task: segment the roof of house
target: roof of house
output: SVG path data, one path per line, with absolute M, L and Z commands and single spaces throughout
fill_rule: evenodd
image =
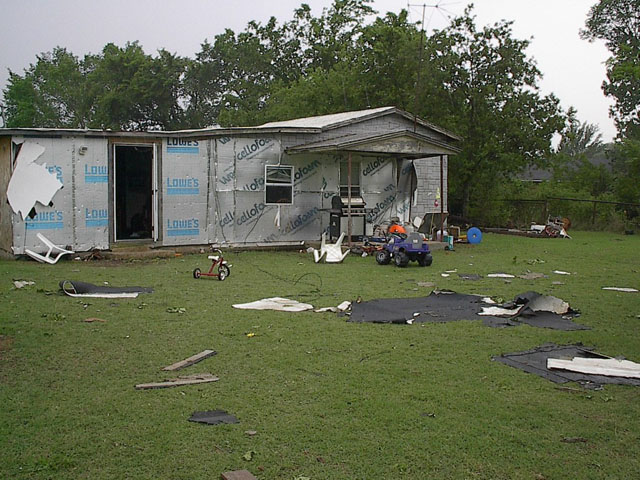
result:
M 460 141 L 461 137 L 395 107 L 391 106 L 363 110 L 316 116 L 266 123 L 262 125 L 250 127 L 231 127 L 227 128 L 211 127 L 200 129 L 193 129 L 169 131 L 122 131 L 91 129 L 50 128 L 0 128 L 0 135 L 44 135 L 48 136 L 73 135 L 100 137 L 194 137 L 265 133 L 317 133 L 388 115 L 397 114 L 423 127 L 430 129 L 443 135 L 454 141 Z

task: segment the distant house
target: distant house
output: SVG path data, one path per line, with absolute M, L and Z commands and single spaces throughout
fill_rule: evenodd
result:
M 348 223 L 354 234 L 369 233 L 375 224 L 395 216 L 405 221 L 431 213 L 447 213 L 447 156 L 458 153 L 460 137 L 394 107 L 380 108 L 270 123 L 256 127 L 173 131 L 133 132 L 27 128 L 0 129 L 0 249 L 6 253 L 23 254 L 25 248 L 38 247 L 38 231 L 55 243 L 81 251 L 110 248 L 114 243 L 138 240 L 161 246 L 210 244 L 229 245 L 278 245 L 318 240 L 325 230 L 346 228 L 343 218 L 331 227 L 331 215 L 340 205 L 356 218 Z

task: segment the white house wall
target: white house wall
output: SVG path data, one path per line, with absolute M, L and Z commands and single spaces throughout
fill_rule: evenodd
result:
M 39 232 L 56 244 L 69 246 L 74 250 L 82 251 L 94 248 L 108 248 L 109 242 L 108 186 L 107 139 L 65 137 L 61 138 L 13 138 L 13 143 L 35 143 L 45 148 L 44 153 L 36 160 L 36 164 L 45 165 L 50 174 L 62 182 L 63 186 L 53 197 L 50 206 L 37 203 L 35 207 L 36 217 L 23 219 L 20 215 L 13 214 L 13 250 L 15 254 L 23 254 L 25 248 L 41 251 L 43 247 L 35 235 Z
M 207 226 L 209 141 L 173 137 L 163 140 L 162 147 L 162 164 L 161 187 L 162 197 L 160 231 L 165 245 L 207 244 Z

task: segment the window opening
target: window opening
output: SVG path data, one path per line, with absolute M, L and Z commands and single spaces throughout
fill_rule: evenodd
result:
M 265 204 L 293 204 L 293 166 L 271 166 L 267 165 L 265 168 Z

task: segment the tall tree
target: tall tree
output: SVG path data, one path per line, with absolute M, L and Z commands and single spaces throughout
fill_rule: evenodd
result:
M 91 98 L 87 96 L 86 64 L 64 48 L 56 47 L 53 51 L 39 55 L 35 64 L 31 64 L 22 76 L 10 71 L 8 84 L 4 91 L 4 96 L 6 107 L 6 127 L 28 127 L 32 126 L 45 127 L 83 128 L 87 126 L 90 116 Z
M 433 35 L 427 45 L 429 62 L 438 74 L 437 80 L 440 86 L 440 97 L 444 100 L 432 117 L 434 121 L 454 130 L 464 138 L 463 152 L 451 158 L 450 168 L 451 203 L 465 215 L 469 214 L 469 208 L 493 192 L 499 181 L 517 173 L 550 153 L 552 135 L 562 129 L 563 123 L 557 100 L 553 95 L 541 96 L 537 83 L 540 73 L 533 62 L 524 54 L 529 41 L 513 39 L 510 22 L 503 22 L 477 30 L 469 7 L 463 16 L 455 19 L 449 28 Z
M 181 93 L 181 77 L 186 67 L 186 61 L 161 49 L 157 58 L 146 55 L 138 42 L 127 43 L 124 48 L 111 44 L 106 45 L 101 54 L 91 57 L 94 67 L 88 76 L 95 102 L 92 126 L 103 128 L 134 130 L 179 128 L 182 124 L 181 119 L 181 108 L 179 104 Z
M 586 23 L 586 28 L 580 32 L 582 37 L 591 41 L 598 39 L 604 40 L 607 47 L 613 55 L 607 61 L 607 79 L 603 84 L 603 90 L 606 95 L 612 97 L 615 102 L 609 111 L 615 120 L 620 136 L 631 135 L 640 139 L 640 0 L 601 0 L 591 8 Z

